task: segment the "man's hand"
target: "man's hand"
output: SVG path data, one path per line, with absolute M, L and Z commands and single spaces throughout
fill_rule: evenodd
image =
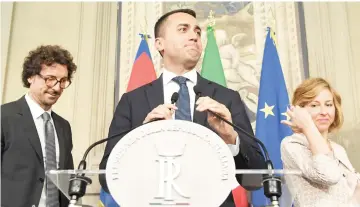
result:
M 172 119 L 172 116 L 175 111 L 176 110 L 178 109 L 175 105 L 171 104 L 163 104 L 161 105 L 160 105 L 155 108 L 148 114 L 143 122 L 143 124 L 147 123 L 155 119 L 162 119 L 167 120 Z
M 220 136 L 225 142 L 227 144 L 235 144 L 236 142 L 236 137 L 238 136 L 237 132 L 233 129 L 233 127 L 228 124 L 215 116 L 209 112 L 207 112 L 207 119 L 209 124 Z M 221 104 L 214 100 L 208 97 L 201 97 L 197 100 L 196 104 L 197 104 L 196 110 L 201 112 L 206 110 L 210 110 L 215 113 L 216 113 L 223 118 L 228 121 L 232 123 L 231 113 L 230 112 L 226 107 L 225 105 Z

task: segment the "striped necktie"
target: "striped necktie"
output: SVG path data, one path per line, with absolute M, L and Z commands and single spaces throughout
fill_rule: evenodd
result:
M 45 170 L 47 171 L 52 170 L 57 170 L 56 155 L 55 136 L 55 132 L 53 124 L 51 122 L 51 118 L 49 114 L 50 113 L 44 112 L 46 113 L 43 113 L 42 117 L 44 121 L 45 143 L 45 150 L 46 154 L 45 165 Z M 49 179 L 46 179 L 46 206 L 49 207 L 58 207 L 59 205 L 59 192 L 57 188 L 53 182 Z

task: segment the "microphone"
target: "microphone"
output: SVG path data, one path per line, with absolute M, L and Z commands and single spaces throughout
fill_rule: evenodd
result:
M 272 204 L 272 206 L 279 206 L 279 198 L 282 194 L 281 182 L 281 178 L 270 173 L 271 174 L 264 175 L 263 178 L 264 193 L 266 197 L 270 198 L 270 200 Z M 265 155 L 265 160 L 267 167 L 268 170 L 274 170 L 273 164 L 270 158 L 267 150 L 263 142 L 240 127 L 230 122 L 222 117 L 218 114 L 210 110 L 206 110 L 210 113 L 239 131 L 240 131 L 244 134 L 254 139 L 261 147 Z M 195 85 L 193 89 L 195 93 L 196 97 L 195 98 L 195 103 L 201 96 L 201 90 L 199 85 Z
M 92 183 L 92 181 L 90 178 L 86 177 L 84 173 L 80 174 L 80 173 L 76 175 L 75 175 L 70 178 L 69 188 L 68 192 L 70 197 L 69 207 L 75 207 L 78 200 L 85 195 L 87 185 Z M 109 137 L 99 140 L 90 145 L 85 152 L 83 157 L 78 166 L 78 170 L 85 170 L 87 165 L 86 160 L 88 154 L 94 147 L 98 145 L 116 138 L 133 130 L 138 127 L 134 127 L 134 128 L 129 129 L 113 135 Z M 178 92 L 174 92 L 171 97 L 171 104 L 172 104 L 176 103 L 179 97 L 179 96 Z M 159 120 L 163 120 L 161 119 L 155 119 L 147 123 Z M 144 124 L 140 125 L 141 126 Z
M 172 104 L 176 103 L 179 97 L 179 96 L 178 92 L 174 92 L 171 97 L 171 104 Z
M 174 92 L 171 97 L 171 104 L 172 104 L 176 103 L 179 97 L 179 96 L 178 92 Z M 165 120 L 162 118 L 156 118 L 152 120 L 148 122 L 148 123 L 161 120 Z

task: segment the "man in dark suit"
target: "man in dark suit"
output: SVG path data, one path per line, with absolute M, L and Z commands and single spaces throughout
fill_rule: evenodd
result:
M 55 113 L 51 109 L 61 95 L 64 89 L 70 85 L 72 76 L 77 67 L 74 63 L 71 54 L 66 50 L 58 46 L 41 46 L 29 53 L 24 62 L 23 66 L 22 79 L 23 85 L 29 89 L 28 93 L 18 100 L 1 106 L 1 206 L 8 207 L 57 207 L 59 206 L 64 207 L 68 205 L 69 201 L 45 175 L 45 171 L 55 169 L 73 169 L 72 146 L 72 139 L 71 128 L 69 122 Z
M 155 46 L 162 56 L 164 65 L 163 74 L 156 80 L 148 84 L 123 95 L 116 109 L 109 131 L 109 136 L 131 129 L 145 123 L 159 119 L 178 119 L 191 121 L 207 127 L 217 133 L 229 147 L 233 155 L 237 169 L 258 169 L 265 168 L 265 162 L 258 144 L 251 138 L 236 130 L 231 126 L 206 111 L 212 110 L 227 120 L 241 127 L 253 135 L 250 123 L 245 111 L 245 107 L 238 93 L 201 77 L 194 68 L 198 61 L 202 51 L 202 47 L 200 37 L 201 31 L 196 21 L 196 15 L 194 11 L 187 9 L 180 9 L 168 13 L 162 16 L 155 25 Z M 107 143 L 104 155 L 100 165 L 100 169 L 105 169 L 108 158 L 113 148 L 122 136 L 118 136 L 120 138 L 112 140 Z M 175 92 L 179 92 L 179 98 L 176 105 L 171 104 L 171 95 Z M 230 195 L 222 206 L 234 206 L 234 201 Z M 100 182 L 105 191 L 108 191 L 105 178 L 104 176 L 100 176 Z M 196 95 L 193 89 L 196 85 L 197 92 L 201 92 L 201 97 L 196 100 Z M 237 176 L 239 183 L 241 183 L 241 176 Z

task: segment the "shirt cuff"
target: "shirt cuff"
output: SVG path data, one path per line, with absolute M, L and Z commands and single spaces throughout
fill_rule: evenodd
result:
M 239 136 L 236 137 L 236 141 L 235 145 L 233 144 L 227 144 L 233 156 L 237 156 L 239 152 L 240 148 L 240 141 Z

